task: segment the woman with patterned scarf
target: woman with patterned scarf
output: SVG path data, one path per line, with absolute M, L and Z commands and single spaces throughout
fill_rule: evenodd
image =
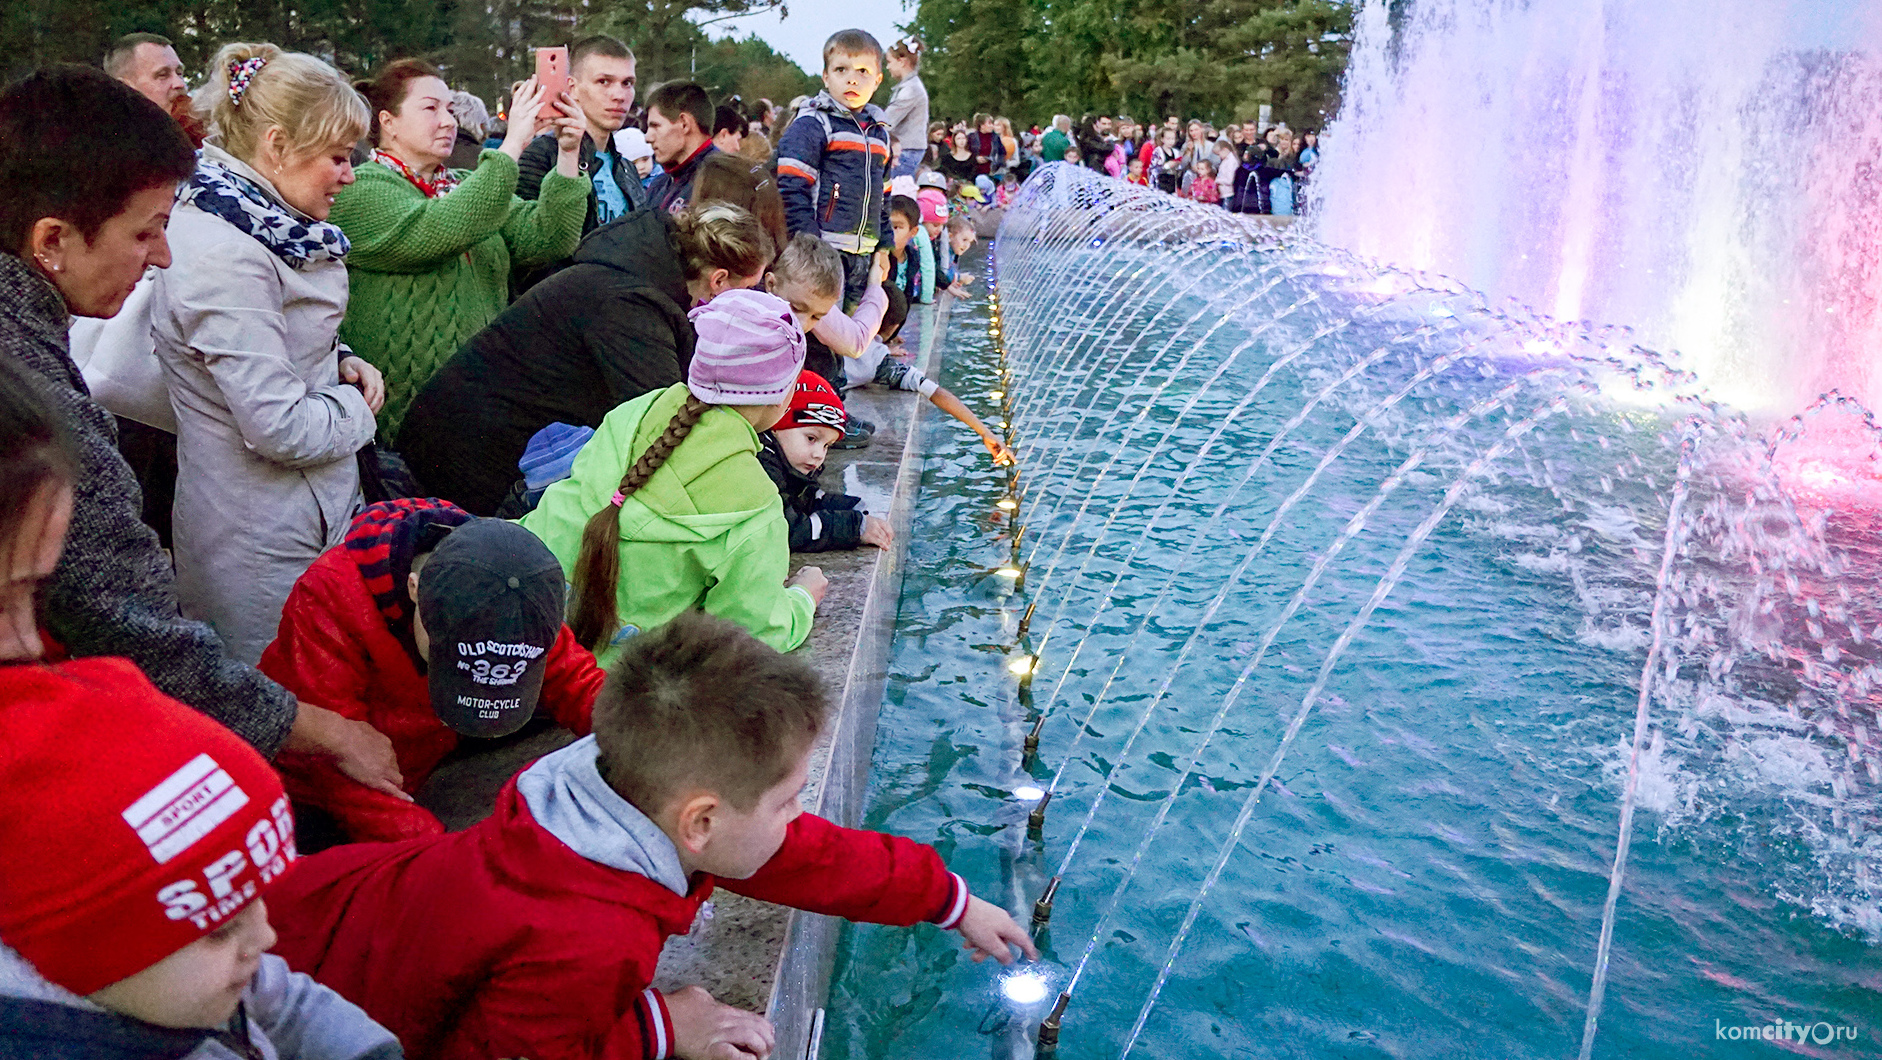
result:
M 533 78 L 520 85 L 510 105 L 507 136 L 499 148 L 483 150 L 474 169 L 454 171 L 444 165 L 455 144 L 456 123 L 449 108 L 452 94 L 436 68 L 418 59 L 391 62 L 374 79 L 356 84 L 372 112 L 373 159 L 360 167 L 358 182 L 339 196 L 331 218 L 351 239 L 352 300 L 340 332 L 342 339 L 385 373 L 389 399 L 379 418 L 382 441 L 393 442 L 412 398 L 439 367 L 508 305 L 511 269 L 541 265 L 570 257 L 581 237 L 591 186 L 579 167 L 586 118 L 565 93 L 559 103 L 544 99 Z M 558 160 L 534 201 L 517 198 L 518 158 L 546 122 L 555 130 Z
M 337 341 L 348 298 L 345 235 L 326 220 L 335 196 L 353 179 L 349 157 L 369 118 L 364 105 L 337 72 L 316 58 L 263 44 L 231 44 L 220 50 L 197 101 L 214 129 L 192 179 L 180 189 L 168 230 L 174 261 L 154 282 L 151 330 L 178 424 L 178 485 L 173 513 L 177 595 L 186 615 L 210 623 L 236 658 L 253 665 L 274 635 L 283 604 L 295 581 L 323 551 L 338 544 L 362 503 L 356 452 L 372 439 L 384 391 L 380 373 Z

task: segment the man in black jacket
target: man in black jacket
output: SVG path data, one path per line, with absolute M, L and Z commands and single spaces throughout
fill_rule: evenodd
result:
M 613 134 L 625 124 L 633 106 L 636 84 L 636 61 L 632 52 L 616 38 L 598 34 L 575 42 L 570 49 L 570 96 L 585 117 L 588 128 L 581 149 L 581 170 L 592 182 L 583 233 L 646 206 L 647 194 L 633 166 L 623 160 L 614 143 Z M 517 195 L 526 200 L 537 199 L 543 177 L 555 166 L 558 149 L 553 135 L 543 135 L 531 143 L 520 156 Z
M 716 151 L 710 131 L 714 124 L 714 112 L 704 88 L 694 83 L 680 82 L 661 85 L 649 98 L 647 137 L 664 172 L 649 183 L 648 194 L 653 208 L 671 213 L 684 209 L 691 199 L 692 184 L 701 162 Z

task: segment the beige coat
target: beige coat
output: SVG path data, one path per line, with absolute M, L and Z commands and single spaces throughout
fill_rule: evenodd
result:
M 214 626 L 235 657 L 254 664 L 275 634 L 283 605 L 295 581 L 324 550 L 339 544 L 361 501 L 355 453 L 375 435 L 375 419 L 359 389 L 339 381 L 337 331 L 348 301 L 348 276 L 343 261 L 324 261 L 293 269 L 267 247 L 231 223 L 188 204 L 178 204 L 167 229 L 174 262 L 158 276 L 152 310 L 153 335 L 177 421 L 179 474 L 173 514 L 178 597 L 185 614 Z M 233 157 L 210 145 L 204 155 L 252 179 L 278 201 L 271 184 Z

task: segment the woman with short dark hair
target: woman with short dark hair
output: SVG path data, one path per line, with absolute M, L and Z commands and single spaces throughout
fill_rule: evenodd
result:
M 0 93 L 0 354 L 25 370 L 58 415 L 76 451 L 72 518 L 63 556 L 42 589 L 43 623 L 70 656 L 126 655 L 163 691 L 217 720 L 267 755 L 284 746 L 335 757 L 346 774 L 376 787 L 397 789 L 398 772 L 389 741 L 366 726 L 297 702 L 289 692 L 231 657 L 211 629 L 178 614 L 170 564 L 139 517 L 140 497 L 134 476 L 117 451 L 113 416 L 92 400 L 66 344 L 71 315 L 109 317 L 117 312 L 147 267 L 167 268 L 171 257 L 165 229 L 178 185 L 194 173 L 196 154 L 174 121 L 157 105 L 96 69 L 62 65 L 37 72 Z

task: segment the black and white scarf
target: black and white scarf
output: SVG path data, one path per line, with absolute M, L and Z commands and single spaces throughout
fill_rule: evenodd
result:
M 206 158 L 200 161 L 194 177 L 179 189 L 177 200 L 219 217 L 259 241 L 296 271 L 314 263 L 343 259 L 350 249 L 349 241 L 339 227 L 328 222 L 305 220 L 290 213 L 247 177 L 225 165 Z

